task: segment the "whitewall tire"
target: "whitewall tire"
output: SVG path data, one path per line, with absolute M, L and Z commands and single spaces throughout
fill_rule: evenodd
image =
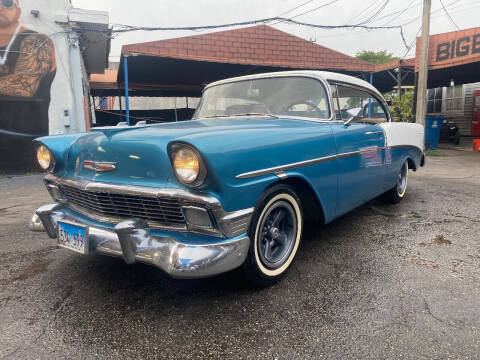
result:
M 399 203 L 405 196 L 407 191 L 408 179 L 409 172 L 408 161 L 405 161 L 397 175 L 396 179 L 396 183 L 394 187 L 385 194 L 385 199 L 386 197 L 387 202 L 394 204 Z
M 270 188 L 259 201 L 250 227 L 250 247 L 248 256 L 243 268 L 249 280 L 257 286 L 269 286 L 279 280 L 289 269 L 297 253 L 303 233 L 303 220 L 302 203 L 292 187 L 281 184 Z

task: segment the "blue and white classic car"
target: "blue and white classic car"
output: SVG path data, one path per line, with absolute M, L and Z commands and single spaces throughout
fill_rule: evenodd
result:
M 399 202 L 406 194 L 409 169 L 416 170 L 424 163 L 424 128 L 417 124 L 393 123 L 387 106 L 381 94 L 370 84 L 356 78 L 334 73 L 314 71 L 290 71 L 242 77 L 220 81 L 207 86 L 193 120 L 167 124 L 97 128 L 89 133 L 37 138 L 37 157 L 42 168 L 47 171 L 44 182 L 55 203 L 41 207 L 32 220 L 32 226 L 43 229 L 63 247 L 84 254 L 96 253 L 121 257 L 128 263 L 143 262 L 158 267 L 175 278 L 193 278 L 208 277 L 241 267 L 249 279 L 259 286 L 272 284 L 284 275 L 292 263 L 300 245 L 306 219 L 313 219 L 318 224 L 328 223 L 366 202 L 381 195 L 393 203 Z

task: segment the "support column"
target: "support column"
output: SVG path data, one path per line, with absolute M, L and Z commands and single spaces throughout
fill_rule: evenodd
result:
M 428 67 L 428 56 L 429 42 L 430 24 L 431 4 L 431 0 L 424 0 L 421 43 L 420 46 L 419 69 L 416 116 L 416 122 L 425 126 L 425 119 L 427 111 L 427 103 L 426 99 L 427 93 Z
M 369 98 L 368 105 L 368 110 L 367 114 L 368 118 L 371 118 L 372 102 L 372 98 Z M 370 73 L 369 81 L 373 86 L 373 73 Z
M 130 116 L 129 95 L 129 87 L 128 66 L 128 58 L 126 55 L 124 58 L 124 74 L 125 92 L 125 96 L 126 116 L 126 120 L 127 126 L 130 126 Z

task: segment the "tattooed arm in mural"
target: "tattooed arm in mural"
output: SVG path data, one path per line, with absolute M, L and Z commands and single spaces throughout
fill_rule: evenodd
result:
M 12 74 L 0 78 L 0 95 L 29 98 L 33 97 L 37 91 L 39 87 L 43 77 L 56 69 L 55 50 L 53 41 L 48 36 L 37 34 L 26 36 L 21 45 L 19 58 Z

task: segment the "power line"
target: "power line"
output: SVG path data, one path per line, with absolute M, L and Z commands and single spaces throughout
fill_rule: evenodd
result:
M 358 25 L 362 25 L 367 24 L 373 21 L 385 8 L 388 5 L 389 1 L 390 0 L 386 0 L 374 14 L 369 18 L 358 24 Z
M 141 31 L 186 31 L 223 28 L 241 26 L 260 24 L 267 24 L 277 20 L 288 23 L 310 27 L 324 29 L 353 28 L 358 28 L 371 30 L 384 29 L 398 29 L 402 26 L 397 25 L 393 26 L 374 26 L 354 24 L 336 25 L 325 25 L 302 22 L 288 18 L 278 17 L 271 17 L 262 19 L 247 21 L 216 25 L 186 26 L 188 27 L 149 27 L 120 24 L 114 24 L 119 29 L 105 30 L 83 29 L 82 32 L 105 32 L 121 33 Z
M 388 14 L 376 19 L 375 21 L 379 21 L 380 19 L 384 19 L 384 18 L 388 17 L 398 14 L 400 15 L 396 16 L 397 20 L 398 19 L 402 16 L 409 10 L 412 8 L 412 4 L 417 0 L 412 0 L 403 10 L 397 11 L 393 13 Z M 383 25 L 387 25 L 389 23 L 388 21 Z M 418 5 L 420 4 L 422 3 L 418 3 Z
M 289 18 L 290 19 L 296 18 L 298 17 L 314 11 L 327 6 L 340 0 L 335 0 L 328 3 L 321 5 L 318 7 L 300 14 Z M 310 3 L 315 0 L 310 0 L 288 11 L 287 12 L 280 15 L 279 16 L 279 17 L 283 17 L 284 15 L 289 13 L 301 7 Z M 281 22 L 282 21 L 277 21 L 271 24 L 272 26 L 277 24 Z
M 360 19 L 362 15 L 368 11 L 369 9 L 373 7 L 382 0 L 378 0 L 371 3 L 371 4 L 359 13 L 350 18 L 347 22 L 347 23 L 351 23 L 356 19 Z
M 297 9 L 302 7 L 316 0 L 311 0 L 307 1 L 287 11 L 277 16 L 282 17 L 292 12 Z
M 326 30 L 346 28 L 351 29 L 380 30 L 388 30 L 395 29 L 399 30 L 402 42 L 407 49 L 408 47 L 404 36 L 403 27 L 401 26 L 373 26 L 356 24 L 358 25 L 324 25 L 302 22 L 287 18 L 276 17 L 262 19 L 242 22 L 219 25 L 209 25 L 185 27 L 140 27 L 121 24 L 116 24 L 121 28 L 116 30 L 115 29 L 109 30 L 112 33 L 123 33 L 141 31 L 192 31 L 210 29 L 215 29 L 229 27 L 241 26 L 259 24 L 268 24 L 274 21 L 309 27 Z M 86 30 L 84 31 L 97 32 L 102 32 L 102 30 Z
M 305 12 L 297 15 L 290 18 L 290 20 L 307 14 L 317 10 L 324 7 L 328 6 L 339 1 L 340 0 L 333 0 L 328 3 L 321 5 L 315 8 Z
M 447 10 L 442 0 L 440 0 L 440 2 L 445 13 L 450 20 L 457 29 L 458 30 L 460 30 L 459 26 L 457 25 Z
M 420 16 L 413 19 L 407 20 L 408 21 L 399 25 L 400 26 L 405 26 L 413 23 L 416 22 L 422 18 L 422 16 Z M 463 0 L 457 0 L 453 2 L 448 6 L 452 6 Z M 442 9 L 439 9 L 432 11 L 432 15 L 441 11 L 442 11 Z
M 231 27 L 259 24 L 267 24 L 276 21 L 313 28 L 322 29 L 338 29 L 343 28 L 356 29 L 377 30 L 381 29 L 383 30 L 396 29 L 400 31 L 400 34 L 405 47 L 408 47 L 405 40 L 402 26 L 372 26 L 359 24 L 333 25 L 324 25 L 302 22 L 288 18 L 280 17 L 272 17 L 270 18 L 247 21 L 226 24 L 216 25 L 191 26 L 187 27 L 143 27 L 120 24 L 115 25 L 117 29 L 108 30 L 109 33 L 123 33 L 141 31 L 190 31 Z M 105 30 L 82 30 L 85 32 L 108 32 Z
M 421 31 L 422 27 L 421 25 L 417 32 L 413 40 L 407 49 L 405 53 L 401 59 L 400 59 L 401 61 L 405 59 L 408 55 L 414 45 L 415 45 L 417 38 Z

